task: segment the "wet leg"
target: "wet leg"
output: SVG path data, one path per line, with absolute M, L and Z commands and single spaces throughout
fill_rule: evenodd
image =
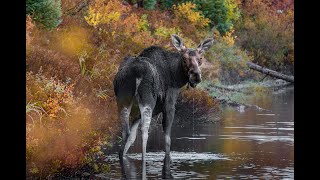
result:
M 137 131 L 139 124 L 141 120 L 140 118 L 139 120 L 138 120 L 135 122 L 133 124 L 130 131 L 130 134 L 125 145 L 123 153 L 125 155 L 129 149 L 132 144 L 133 144 L 135 140 L 137 135 Z
M 122 125 L 122 142 L 119 154 L 119 157 L 122 158 L 124 154 L 123 155 L 125 145 L 130 134 L 129 118 L 132 105 L 132 102 L 131 104 L 127 106 L 123 106 L 120 111 L 119 114 Z

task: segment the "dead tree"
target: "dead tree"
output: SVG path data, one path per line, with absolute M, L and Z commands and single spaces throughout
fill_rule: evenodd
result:
M 286 75 L 283 74 L 269 69 L 258 65 L 254 63 L 249 61 L 248 63 L 247 61 L 247 66 L 251 69 L 255 70 L 262 73 L 270 76 L 273 77 L 280 79 L 282 79 L 289 82 L 294 83 L 294 76 L 290 76 Z

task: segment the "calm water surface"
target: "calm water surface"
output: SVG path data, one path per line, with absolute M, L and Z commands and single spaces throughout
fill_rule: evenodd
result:
M 171 163 L 168 161 L 164 161 L 163 142 L 163 134 L 161 126 L 155 128 L 150 132 L 147 149 L 146 168 L 146 175 L 147 179 L 162 179 L 165 172 L 167 178 L 174 179 L 293 179 L 294 173 L 294 92 L 293 88 L 287 88 L 286 90 L 261 97 L 254 98 L 252 102 L 259 106 L 270 111 L 261 111 L 254 109 L 225 109 L 221 121 L 213 124 L 199 124 L 196 119 L 192 122 L 181 124 L 174 124 L 172 130 Z M 141 141 L 138 133 L 137 142 L 130 148 L 126 164 L 126 168 L 125 172 L 128 179 L 141 179 Z M 115 153 L 105 160 L 111 165 L 111 173 L 97 175 L 103 179 L 122 179 L 122 174 L 121 167 L 118 159 L 118 155 Z M 171 169 L 164 169 L 164 163 Z

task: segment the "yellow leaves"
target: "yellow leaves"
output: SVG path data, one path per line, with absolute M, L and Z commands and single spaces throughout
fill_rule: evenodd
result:
M 84 18 L 88 24 L 96 28 L 100 25 L 99 29 L 101 32 L 109 34 L 112 38 L 123 35 L 130 36 L 135 33 L 142 29 L 146 30 L 147 22 L 145 19 L 139 20 L 139 17 L 133 13 L 129 15 L 130 8 L 122 4 L 120 0 L 112 0 L 106 1 L 100 0 L 96 0 L 94 4 L 89 7 L 87 14 Z
M 132 41 L 135 43 L 140 46 L 138 50 L 137 48 L 137 53 L 143 49 L 155 44 L 160 44 L 159 40 L 158 38 L 154 38 L 154 37 L 151 33 L 150 31 L 142 31 L 144 32 L 140 32 L 136 34 L 132 37 Z
M 39 169 L 36 167 L 34 167 L 30 169 L 30 173 L 35 174 L 39 173 Z
M 95 27 L 100 24 L 104 24 L 109 23 L 113 21 L 118 21 L 120 19 L 120 15 L 122 15 L 118 12 L 111 12 L 107 14 L 103 14 L 99 12 L 95 12 L 95 10 L 91 8 L 89 8 L 89 11 L 88 16 L 85 16 L 85 20 L 86 20 L 88 24 Z
M 157 28 L 156 29 L 154 34 L 158 36 L 160 36 L 166 38 L 170 37 L 171 34 L 177 34 L 181 31 L 180 29 L 175 27 L 171 28 L 163 27 L 161 26 Z
M 186 12 L 186 14 L 190 14 L 190 13 L 189 11 L 196 8 L 196 4 L 192 4 L 191 2 L 185 2 L 187 3 L 183 3 L 177 6 L 175 4 L 174 7 L 175 9 L 180 11 L 182 12 Z
M 88 24 L 95 27 L 101 24 L 109 24 L 114 22 L 119 21 L 122 14 L 128 12 L 128 8 L 121 4 L 122 3 L 118 0 L 112 0 L 108 1 L 106 5 L 104 4 L 102 0 L 97 0 L 94 4 L 89 7 L 87 16 L 84 17 L 84 18 Z
M 139 20 L 139 21 L 137 25 L 138 31 L 147 31 L 149 27 L 149 24 L 147 18 L 147 14 L 143 14 Z
M 209 19 L 200 14 L 200 12 L 195 11 L 196 6 L 197 5 L 190 2 L 185 2 L 187 3 L 183 3 L 177 6 L 175 5 L 173 6 L 174 10 L 174 13 L 178 18 L 185 19 L 191 23 L 192 24 L 200 28 L 204 28 L 204 27 L 208 26 L 208 25 L 210 21 Z
M 58 31 L 55 37 L 57 39 L 53 42 L 57 44 L 56 45 L 60 50 L 68 55 L 74 56 L 78 56 L 85 51 L 87 52 L 92 50 L 92 44 L 90 43 L 90 39 L 89 34 L 86 29 L 79 27 L 73 26 L 63 30 L 62 31 Z
M 96 27 L 101 21 L 101 15 L 102 17 L 101 13 L 97 12 L 95 13 L 94 9 L 91 6 L 88 11 L 88 16 L 86 16 L 84 17 L 87 23 L 92 26 Z
M 234 45 L 235 40 L 237 37 L 238 36 L 233 36 L 234 30 L 232 27 L 231 30 L 227 32 L 226 33 L 222 38 L 222 39 L 227 45 L 231 47 L 232 46 Z
M 197 42 L 195 42 L 191 39 L 186 36 L 182 35 L 179 35 L 183 40 L 186 47 L 197 47 L 198 44 L 196 44 L 200 42 L 195 43 Z
M 108 20 L 110 21 L 114 20 L 112 21 L 118 21 L 120 19 L 120 15 L 122 15 L 118 12 L 113 12 L 115 13 L 111 13 L 106 17 L 111 20 Z

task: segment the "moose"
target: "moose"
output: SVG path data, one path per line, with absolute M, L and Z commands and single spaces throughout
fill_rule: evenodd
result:
M 201 82 L 201 72 L 199 68 L 204 60 L 204 52 L 210 48 L 213 42 L 212 38 L 205 39 L 196 49 L 188 48 L 184 45 L 183 41 L 178 35 L 172 34 L 171 36 L 172 42 L 177 52 L 168 51 L 156 46 L 152 46 L 145 49 L 136 57 L 126 57 L 120 65 L 113 82 L 118 109 L 118 113 L 122 126 L 122 135 L 123 141 L 119 153 L 119 159 L 123 158 L 126 154 L 130 147 L 135 141 L 139 125 L 141 125 L 142 143 L 142 161 L 145 161 L 146 153 L 146 148 L 148 137 L 148 132 L 152 117 L 157 116 L 160 112 L 163 115 L 162 124 L 165 136 L 165 155 L 170 157 L 171 135 L 171 129 L 175 113 L 175 104 L 181 88 L 187 84 L 194 88 Z

